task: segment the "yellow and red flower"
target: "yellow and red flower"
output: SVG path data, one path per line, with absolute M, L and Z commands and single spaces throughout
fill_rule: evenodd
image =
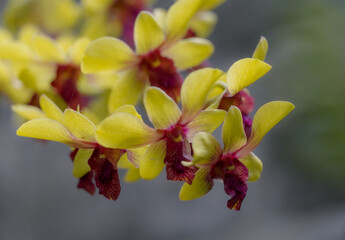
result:
M 287 115 L 295 106 L 289 102 L 275 101 L 266 104 L 261 107 L 254 116 L 251 134 L 248 139 L 243 127 L 241 112 L 237 107 L 231 107 L 225 119 L 222 131 L 222 135 L 224 147 L 223 150 L 217 140 L 210 133 L 198 133 L 193 140 L 193 161 L 183 163 L 187 166 L 193 165 L 199 168 L 191 185 L 185 183 L 181 188 L 180 195 L 180 200 L 191 200 L 202 196 L 210 191 L 213 186 L 213 179 L 223 179 L 225 192 L 232 197 L 227 204 L 228 208 L 236 210 L 240 210 L 242 202 L 246 195 L 247 187 L 246 181 L 255 181 L 259 179 L 262 168 L 262 162 L 251 151 L 259 144 L 268 131 Z
M 149 146 L 141 160 L 140 167 L 140 174 L 142 178 L 149 180 L 157 177 L 166 165 L 167 177 L 170 180 L 184 181 L 191 183 L 194 177 L 195 167 L 186 167 L 182 165 L 182 161 L 190 161 L 192 156 L 191 147 L 191 142 L 194 136 L 199 132 L 212 132 L 223 122 L 226 112 L 222 110 L 212 109 L 204 109 L 205 104 L 209 90 L 214 83 L 222 75 L 222 71 L 215 69 L 207 68 L 191 73 L 186 79 L 181 88 L 181 98 L 182 112 L 174 101 L 174 100 L 160 89 L 155 87 L 149 87 L 146 91 L 144 97 L 144 105 L 149 118 L 154 128 L 149 127 L 141 120 L 125 113 L 116 113 L 107 118 L 98 126 L 96 135 L 97 141 L 105 147 L 126 149 L 149 145 Z
M 111 113 L 122 104 L 136 104 L 147 85 L 158 87 L 165 91 L 168 95 L 178 102 L 182 80 L 178 72 L 199 65 L 213 53 L 213 46 L 207 39 L 197 38 L 182 39 L 185 35 L 188 29 L 190 20 L 198 10 L 202 0 L 180 0 L 173 4 L 167 13 L 163 27 L 159 24 L 154 16 L 150 12 L 142 11 L 137 17 L 134 28 L 134 40 L 136 48 L 135 52 L 124 42 L 119 39 L 115 38 L 106 37 L 95 40 L 87 47 L 82 63 L 82 71 L 85 73 L 91 73 L 105 71 L 115 71 L 122 75 L 114 86 L 109 99 L 109 109 Z
M 96 131 L 96 127 L 90 120 L 80 113 L 68 107 L 63 113 L 47 96 L 43 95 L 40 98 L 40 108 L 34 106 L 22 105 L 16 105 L 12 108 L 16 113 L 29 120 L 20 127 L 17 131 L 17 135 L 27 137 L 52 141 L 60 142 L 68 145 L 74 149 L 71 154 L 71 157 L 74 162 L 73 169 L 73 175 L 80 179 L 78 187 L 86 190 L 92 195 L 95 191 L 94 181 L 100 193 L 109 199 L 116 200 L 119 195 L 121 190 L 117 167 L 117 164 L 124 153 L 127 153 L 128 158 L 135 166 L 139 166 L 139 161 L 140 149 L 134 150 L 114 149 L 106 148 L 99 144 L 95 137 Z M 124 106 L 117 111 L 128 113 L 137 118 L 139 115 L 132 106 Z

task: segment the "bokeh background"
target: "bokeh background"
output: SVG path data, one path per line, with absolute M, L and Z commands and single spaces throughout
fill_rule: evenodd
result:
M 266 61 L 274 66 L 272 71 L 249 88 L 256 99 L 257 107 L 270 100 L 287 100 L 296 104 L 296 109 L 273 130 L 255 151 L 265 164 L 262 177 L 258 182 L 250 183 L 248 193 L 240 212 L 229 211 L 226 207 L 227 197 L 220 183 L 206 196 L 190 202 L 182 202 L 177 198 L 181 183 L 167 182 L 164 174 L 152 181 L 141 181 L 135 184 L 122 184 L 121 197 L 114 203 L 99 195 L 91 196 L 81 190 L 76 189 L 77 181 L 71 176 L 72 162 L 67 158 L 69 149 L 57 143 L 40 143 L 15 136 L 16 127 L 10 109 L 10 103 L 2 96 L 0 103 L 0 240 L 73 239 L 77 240 L 100 239 L 146 239 L 150 240 L 173 239 L 190 239 L 283 240 L 287 239 L 320 240 L 345 240 L 345 234 L 345 88 L 345 0 L 229 0 L 215 11 L 219 14 L 219 22 L 211 38 L 217 49 L 211 60 L 213 66 L 226 70 L 232 63 L 241 58 L 250 57 L 261 35 L 265 36 L 271 45 Z M 173 1 L 159 0 L 156 6 L 167 6 Z M 1 10 L 7 1 L 1 0 L 0 5 Z

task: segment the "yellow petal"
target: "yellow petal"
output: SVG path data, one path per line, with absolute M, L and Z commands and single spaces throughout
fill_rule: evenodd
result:
M 247 140 L 243 125 L 242 115 L 240 110 L 236 107 L 232 106 L 229 110 L 227 115 L 225 119 L 222 131 L 222 135 L 224 146 L 224 152 L 225 154 L 234 152 L 242 147 L 246 144 Z
M 222 150 L 216 138 L 214 137 L 209 133 L 203 132 L 199 132 L 193 139 L 192 145 L 193 151 L 193 163 L 196 164 L 209 164 L 214 163 L 219 160 L 219 159 L 222 155 Z
M 192 200 L 200 197 L 208 193 L 212 188 L 214 183 L 210 176 L 210 169 L 206 167 L 202 167 L 196 172 L 195 177 L 191 185 L 184 183 L 180 191 L 180 192 L 179 196 L 180 200 L 185 201 Z
M 143 11 L 137 16 L 134 29 L 134 38 L 136 49 L 137 54 L 145 54 L 159 47 L 163 42 L 165 38 L 163 31 L 152 14 L 146 11 Z
M 123 154 L 122 155 L 119 160 L 117 164 L 118 167 L 121 168 L 126 169 L 136 167 L 133 165 L 134 164 L 130 162 L 128 158 L 127 152 Z
M 191 20 L 190 28 L 195 32 L 196 36 L 204 38 L 206 38 L 210 35 L 214 28 L 216 24 L 218 19 L 216 14 L 212 12 L 208 11 L 204 11 L 206 12 L 199 12 L 196 17 Z
M 245 58 L 238 61 L 233 64 L 230 68 L 228 72 L 227 80 L 228 88 L 231 94 L 234 95 L 257 80 L 263 76 L 271 69 L 270 65 L 258 59 L 249 58 Z
M 155 8 L 153 11 L 153 15 L 154 15 L 157 21 L 157 22 L 161 28 L 162 29 L 164 29 L 164 27 L 166 16 L 167 13 L 165 9 L 159 8 Z
M 95 149 L 79 149 L 74 159 L 73 167 L 73 171 L 72 173 L 74 177 L 79 178 L 83 177 L 84 175 L 90 171 L 91 171 L 88 161 L 90 158 L 94 150 Z
M 0 58 L 15 61 L 28 61 L 34 59 L 33 54 L 29 47 L 24 44 L 15 42 L 1 42 L 0 45 Z
M 30 120 L 38 118 L 42 118 L 46 117 L 46 116 L 42 110 L 34 106 L 19 104 L 17 104 L 12 106 L 12 110 L 17 114 L 26 120 Z
M 62 143 L 69 144 L 73 143 L 72 137 L 65 127 L 58 122 L 54 120 L 46 118 L 38 118 L 27 122 L 22 125 L 17 131 L 17 135 L 25 137 L 28 137 L 40 139 L 60 142 Z
M 212 10 L 225 2 L 227 0 L 203 0 L 200 7 L 201 10 Z
M 123 154 L 118 162 L 117 166 L 120 168 L 127 169 L 126 176 L 125 174 L 124 180 L 127 182 L 133 182 L 137 181 L 141 179 L 140 174 L 139 168 L 137 168 L 132 164 L 134 163 L 130 162 L 127 156 L 127 153 L 126 153 L 124 154 Z
M 150 120 L 156 129 L 166 129 L 176 124 L 178 121 L 181 115 L 180 109 L 172 99 L 164 92 L 160 89 L 155 87 L 150 87 L 145 91 L 144 101 L 144 105 L 148 116 Z
M 212 86 L 223 73 L 221 70 L 209 68 L 205 68 L 200 70 L 195 71 L 188 75 L 183 84 L 181 90 L 181 102 L 183 110 L 182 115 L 183 119 L 182 123 L 187 123 L 194 118 L 193 117 L 199 113 L 203 107 L 207 98 L 208 93 Z
M 27 65 L 27 67 L 22 69 L 21 70 L 19 74 L 19 79 L 28 87 L 33 89 L 34 91 L 39 93 L 51 91 L 52 88 L 51 83 L 54 79 L 56 76 L 56 68 L 54 65 L 46 64 L 48 65 L 40 64 L 42 65 L 35 64 L 37 65 Z
M 183 38 L 187 31 L 189 24 L 190 20 L 195 14 L 199 9 L 202 0 L 179 0 L 172 5 L 169 9 L 167 13 L 165 24 L 165 32 L 167 36 L 168 40 L 174 41 L 180 38 Z
M 19 40 L 29 46 L 32 46 L 33 38 L 37 36 L 40 32 L 39 27 L 38 29 L 35 25 L 29 24 L 27 24 L 22 27 L 21 28 L 18 34 L 18 36 Z
M 44 60 L 48 61 L 57 62 L 61 62 L 65 60 L 65 57 L 63 49 L 52 39 L 48 37 L 43 35 L 39 35 L 34 38 L 32 43 L 34 49 L 38 56 Z
M 39 24 L 43 24 L 44 28 L 51 32 L 60 32 L 64 30 L 71 30 L 79 18 L 80 14 L 80 9 L 77 2 L 69 0 L 57 0 L 53 1 L 40 1 L 39 9 L 43 9 L 40 12 L 43 18 Z
M 248 181 L 257 181 L 260 177 L 263 167 L 261 160 L 254 154 L 252 153 L 250 153 L 239 159 L 247 168 L 248 169 L 249 177 Z
M 268 49 L 268 43 L 265 37 L 261 37 L 261 38 L 253 54 L 252 58 L 256 58 L 262 61 L 265 61 L 265 59 Z
M 69 50 L 69 53 L 70 57 L 74 64 L 79 65 L 80 65 L 82 58 L 84 55 L 84 54 L 86 47 L 90 44 L 90 40 L 87 38 L 81 38 L 74 42 L 74 43 Z
M 283 101 L 273 101 L 266 104 L 259 108 L 254 117 L 252 127 L 251 135 L 246 145 L 238 152 L 236 154 L 237 157 L 241 157 L 247 154 L 253 150 L 261 141 L 268 131 L 271 129 L 286 116 L 294 109 L 294 105 L 292 103 Z
M 109 113 L 113 113 L 119 107 L 126 104 L 135 105 L 140 98 L 144 90 L 145 86 L 145 80 L 143 81 L 139 78 L 141 77 L 136 70 L 128 71 L 118 79 L 114 85 L 110 95 L 108 105 Z
M 136 117 L 130 114 L 126 113 L 115 113 L 107 118 L 98 126 L 96 134 L 96 139 L 102 146 L 110 148 L 126 149 L 140 147 L 156 141 L 162 137 L 162 135 L 153 129 L 147 126 L 144 122 L 140 120 Z
M 95 13 L 103 11 L 110 5 L 112 0 L 96 0 L 98 1 L 92 0 L 82 0 L 81 3 L 84 9 L 88 12 Z
M 81 66 L 83 73 L 92 73 L 104 71 L 119 70 L 123 69 L 132 65 L 136 58 L 134 53 L 130 47 L 124 42 L 116 38 L 108 37 L 103 37 L 94 41 L 86 48 L 84 57 L 83 57 Z
M 226 84 L 218 80 L 213 86 L 210 91 L 208 95 L 205 109 L 218 109 L 222 99 L 223 99 L 224 94 L 228 91 L 227 88 Z
M 102 116 L 100 116 L 94 111 L 89 108 L 83 108 L 82 112 L 81 110 L 82 115 L 83 115 L 91 121 L 93 122 L 93 124 L 97 125 L 104 119 L 100 117 Z
M 64 34 L 66 35 L 61 35 L 55 38 L 55 40 L 60 47 L 68 54 L 71 54 L 68 52 L 73 45 L 74 44 L 78 41 L 78 38 L 69 34 Z
M 141 160 L 140 169 L 140 174 L 142 178 L 147 180 L 151 180 L 155 178 L 160 174 L 163 169 L 165 165 L 164 163 L 164 159 L 166 154 L 166 142 L 165 140 L 161 140 L 161 141 L 151 144 L 147 150 L 145 154 Z
M 120 113 L 120 112 L 124 113 L 128 113 L 138 118 L 138 119 L 142 119 L 141 115 L 139 114 L 133 105 L 124 105 L 120 107 L 115 110 L 114 113 Z
M 41 95 L 39 102 L 40 102 L 40 106 L 41 108 L 48 118 L 50 118 L 59 122 L 62 124 L 64 124 L 64 118 L 63 113 L 59 107 L 51 100 L 45 95 Z
M 10 32 L 8 31 L 4 28 L 0 27 L 0 42 L 11 41 L 13 40 L 13 38 Z
M 143 146 L 143 147 L 128 149 L 127 150 L 127 155 L 129 160 L 135 167 L 139 167 L 140 165 L 141 160 L 145 153 L 148 147 L 149 146 Z
M 218 96 L 222 94 L 223 94 L 224 90 L 228 90 L 227 89 L 226 81 L 227 75 L 225 72 L 216 82 L 212 87 L 208 95 L 208 99 L 210 100 L 210 99 Z
M 109 21 L 106 15 L 100 14 L 95 14 L 97 15 L 90 16 L 86 19 L 83 25 L 81 30 L 82 36 L 86 36 L 92 40 L 94 40 L 101 37 L 108 36 L 119 36 L 122 28 L 121 23 L 115 19 L 111 20 L 113 21 Z
M 78 112 L 68 108 L 64 112 L 64 120 L 65 124 L 64 124 L 67 128 L 73 135 L 73 136 L 82 141 L 95 142 L 95 140 L 96 126 L 88 119 L 84 116 Z
M 214 47 L 212 43 L 208 40 L 200 38 L 187 38 L 189 39 L 182 40 L 175 44 L 167 50 L 163 52 L 163 55 L 173 60 L 176 67 L 181 71 L 190 68 L 198 66 L 212 55 L 214 51 Z
M 199 114 L 185 127 L 189 130 L 187 130 L 187 137 L 191 142 L 196 133 L 205 132 L 211 133 L 222 124 L 226 115 L 226 111 L 222 110 L 213 109 L 209 109 L 203 111 Z

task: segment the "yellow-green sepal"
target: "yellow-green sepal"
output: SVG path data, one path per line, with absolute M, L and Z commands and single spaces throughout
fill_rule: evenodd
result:
M 164 159 L 166 154 L 166 140 L 163 139 L 163 140 L 153 143 L 149 146 L 141 160 L 140 165 L 140 174 L 142 178 L 147 180 L 151 180 L 155 178 L 160 174 L 163 169 L 165 165 L 164 163 Z
M 234 95 L 254 82 L 266 74 L 272 67 L 268 64 L 256 58 L 246 58 L 238 61 L 233 64 L 228 71 L 227 79 L 228 89 L 231 95 Z
M 179 196 L 180 200 L 185 201 L 192 200 L 201 197 L 209 192 L 212 188 L 214 183 L 210 175 L 210 168 L 206 167 L 203 167 L 199 168 L 195 175 L 194 179 L 191 185 L 187 184 L 189 183 L 184 183 L 180 191 Z
M 79 178 L 83 177 L 84 175 L 90 171 L 91 171 L 91 169 L 88 163 L 88 161 L 90 158 L 94 150 L 95 149 L 78 149 L 78 151 L 74 158 L 73 169 L 72 173 L 74 177 Z

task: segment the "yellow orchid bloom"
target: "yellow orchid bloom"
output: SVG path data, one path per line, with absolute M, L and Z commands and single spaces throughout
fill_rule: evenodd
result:
M 11 33 L 5 29 L 0 27 L 0 45 L 4 46 L 4 50 L 0 52 L 0 58 L 2 58 L 0 61 L 0 91 L 10 98 L 12 102 L 17 103 L 25 103 L 29 101 L 32 95 L 32 91 L 26 88 L 23 82 L 18 78 L 18 74 L 21 68 L 21 61 L 25 59 L 27 55 L 26 54 L 29 50 L 21 45 L 22 46 L 17 46 L 18 48 L 12 44 L 13 40 L 13 37 Z M 19 51 L 17 50 L 22 50 L 25 52 L 20 52 L 16 54 L 16 62 L 12 63 L 6 60 L 9 56 Z
M 186 183 L 181 187 L 180 196 L 180 200 L 191 200 L 202 196 L 209 192 L 213 186 L 213 179 L 223 179 L 225 192 L 232 197 L 228 202 L 228 208 L 236 210 L 240 210 L 241 204 L 246 195 L 247 187 L 246 181 L 255 181 L 259 179 L 262 168 L 262 162 L 251 151 L 259 144 L 268 131 L 272 128 L 288 114 L 294 109 L 294 105 L 288 102 L 274 101 L 263 105 L 256 113 L 253 121 L 253 125 L 250 137 L 247 139 L 243 126 L 241 111 L 236 107 L 231 107 L 225 119 L 222 131 L 222 136 L 224 145 L 223 150 L 215 138 L 210 133 L 198 133 L 193 140 L 192 144 L 193 150 L 193 158 L 192 163 L 184 163 L 188 165 L 193 164 L 199 168 L 191 185 Z
M 184 82 L 181 89 L 181 96 L 182 112 L 174 101 L 174 100 L 160 89 L 155 87 L 149 87 L 146 91 L 144 97 L 144 105 L 149 118 L 155 128 L 148 127 L 142 120 L 125 113 L 116 113 L 107 118 L 98 126 L 96 135 L 97 141 L 105 147 L 127 149 L 150 145 L 141 160 L 140 167 L 140 174 L 142 178 L 149 180 L 158 176 L 166 164 L 167 178 L 170 180 L 184 181 L 191 183 L 194 177 L 195 167 L 184 167 L 181 162 L 190 160 L 191 156 L 191 149 L 190 144 L 194 136 L 199 132 L 212 132 L 223 122 L 226 112 L 222 110 L 210 109 L 203 110 L 206 99 L 210 88 L 218 78 L 222 75 L 222 71 L 216 69 L 206 68 L 194 72 L 189 75 Z
M 232 106 L 237 106 L 241 111 L 246 133 L 249 136 L 252 123 L 252 119 L 249 115 L 254 108 L 254 99 L 246 88 L 248 86 L 267 73 L 271 69 L 270 65 L 264 62 L 268 48 L 267 40 L 262 36 L 253 54 L 253 58 L 247 58 L 237 61 L 229 68 L 228 73 L 223 75 L 215 84 L 212 88 L 211 92 L 209 95 L 208 104 L 209 108 L 213 108 L 227 110 Z
M 181 40 L 187 32 L 190 20 L 196 12 L 201 4 L 201 0 L 181 0 L 172 5 L 168 11 L 163 29 L 159 24 L 154 16 L 150 12 L 143 11 L 137 16 L 134 28 L 134 40 L 136 48 L 135 52 L 124 42 L 116 38 L 105 37 L 95 40 L 87 47 L 82 63 L 82 71 L 85 73 L 91 73 L 105 71 L 115 71 L 121 74 L 120 78 L 114 86 L 109 99 L 109 112 L 113 112 L 115 109 L 124 104 L 135 104 L 140 98 L 146 86 L 149 85 L 158 87 L 162 89 L 171 97 L 178 102 L 182 79 L 177 72 L 199 65 L 213 53 L 213 45 L 207 40 L 199 38 L 193 38 Z
M 68 31 L 74 27 L 78 20 L 80 16 L 81 10 L 77 3 L 72 0 L 29 0 L 25 1 L 19 0 L 9 0 L 5 9 L 4 14 L 4 20 L 5 26 L 14 32 L 18 31 L 22 26 L 28 23 L 37 25 L 47 33 L 55 35 Z
M 19 79 L 22 83 L 31 93 L 31 99 L 25 103 L 38 106 L 38 102 L 40 94 L 47 94 L 51 97 L 63 108 L 67 106 L 76 109 L 78 105 L 82 109 L 89 103 L 90 95 L 101 93 L 107 89 L 111 88 L 117 77 L 115 74 L 101 74 L 85 75 L 80 72 L 80 63 L 86 47 L 91 41 L 86 38 L 73 39 L 69 36 L 61 36 L 55 40 L 48 36 L 42 33 L 35 27 L 31 25 L 25 25 L 21 30 L 17 41 L 0 42 L 0 58 L 12 64 L 20 64 L 20 68 L 18 68 L 17 75 L 12 78 Z M 17 48 L 24 50 L 18 54 Z
M 27 137 L 59 142 L 63 143 L 75 148 L 71 155 L 72 160 L 74 161 L 73 174 L 76 178 L 81 178 L 78 187 L 83 188 L 90 193 L 93 194 L 95 190 L 92 180 L 94 179 L 96 185 L 99 189 L 99 193 L 110 199 L 116 200 L 120 193 L 120 185 L 117 168 L 117 164 L 121 157 L 126 151 L 126 150 L 105 148 L 98 143 L 95 137 L 96 127 L 90 120 L 77 111 L 67 108 L 63 113 L 47 96 L 43 95 L 40 98 L 40 108 L 32 106 L 22 105 L 17 105 L 13 106 L 13 110 L 19 115 L 31 120 L 23 124 L 17 131 L 17 135 Z M 133 150 L 127 150 L 128 158 L 134 163 L 138 164 L 140 152 Z M 125 106 L 117 110 L 120 112 L 125 112 L 135 117 L 140 117 L 132 106 Z
M 225 193 L 230 196 L 227 205 L 229 209 L 239 210 L 248 190 L 247 181 L 255 181 L 259 179 L 263 168 L 261 160 L 252 152 L 271 129 L 295 108 L 290 102 L 278 101 L 269 102 L 258 109 L 253 119 L 249 115 L 254 108 L 254 99 L 246 88 L 272 69 L 265 61 L 268 48 L 268 41 L 262 36 L 252 56 L 235 62 L 226 72 L 213 68 L 206 68 L 207 60 L 214 52 L 214 45 L 207 39 L 217 22 L 217 15 L 212 11 L 227 0 L 175 0 L 167 11 L 159 8 L 150 12 L 148 8 L 154 0 L 9 0 L 4 13 L 4 23 L 12 33 L 0 26 L 0 93 L 6 95 L 16 104 L 12 106 L 13 111 L 27 121 L 16 130 L 19 136 L 58 142 L 68 145 L 71 150 L 70 157 L 73 162 L 72 175 L 79 179 L 78 186 L 93 195 L 96 190 L 110 200 L 118 199 L 121 189 L 118 169 L 126 169 L 125 181 L 134 182 L 140 179 L 153 180 L 165 169 L 168 180 L 184 182 L 179 195 L 180 200 L 191 200 L 207 194 L 212 188 L 215 180 L 223 180 Z M 145 123 L 133 105 L 143 99 L 144 110 L 151 124 Z M 223 148 L 211 133 L 223 123 L 222 132 Z M 182 71 L 192 72 L 183 80 Z
M 68 108 L 63 113 L 49 98 L 44 95 L 40 96 L 40 108 L 32 106 L 20 105 L 15 105 L 12 109 L 19 115 L 31 120 L 25 123 L 18 129 L 17 134 L 20 136 L 29 137 L 46 140 L 61 142 L 75 148 L 92 149 L 98 145 L 95 137 L 96 126 L 88 119 L 78 112 Z

